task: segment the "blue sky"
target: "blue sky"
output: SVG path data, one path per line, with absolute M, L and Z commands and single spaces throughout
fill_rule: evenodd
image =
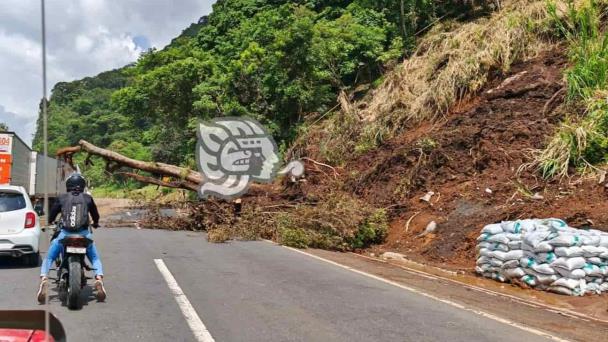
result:
M 107 70 L 123 66 L 136 60 L 141 53 L 151 47 L 162 48 L 190 24 L 211 11 L 213 0 L 47 0 L 47 38 L 49 91 L 56 82 L 75 80 Z M 5 122 L 26 141 L 30 142 L 34 132 L 42 90 L 41 82 L 40 5 L 39 0 L 0 0 L 0 121 Z

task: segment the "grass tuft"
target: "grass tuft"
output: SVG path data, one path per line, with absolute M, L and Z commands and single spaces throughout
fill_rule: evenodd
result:
M 537 152 L 533 162 L 545 178 L 557 177 L 562 178 L 568 175 L 571 167 L 586 170 L 594 164 L 608 162 L 608 35 L 602 31 L 602 23 L 606 16 L 606 2 L 600 1 L 589 0 L 578 3 L 570 2 L 564 7 L 551 2 L 548 7 L 555 27 L 569 43 L 569 57 L 572 65 L 565 73 L 567 84 L 567 100 L 570 107 L 581 108 L 582 115 L 572 115 L 560 126 L 545 149 Z

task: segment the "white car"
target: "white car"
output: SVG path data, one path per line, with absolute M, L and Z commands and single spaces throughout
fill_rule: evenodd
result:
M 39 242 L 41 233 L 40 220 L 34 209 L 25 189 L 19 186 L 0 185 L 0 256 L 8 256 L 22 258 L 27 265 L 33 267 L 39 265 Z

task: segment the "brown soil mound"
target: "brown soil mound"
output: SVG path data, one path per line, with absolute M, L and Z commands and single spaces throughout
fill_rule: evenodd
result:
M 434 122 L 426 122 L 411 128 L 408 132 L 350 163 L 344 168 L 347 179 L 343 189 L 377 206 L 392 209 L 395 214 L 386 244 L 373 249 L 399 251 L 411 257 L 458 267 L 470 267 L 474 265 L 474 243 L 480 229 L 486 224 L 510 219 L 556 217 L 564 219 L 574 226 L 593 225 L 597 227 L 608 227 L 608 206 L 605 188 L 597 184 L 597 180 L 544 181 L 532 170 L 518 174 L 518 168 L 529 160 L 530 149 L 543 147 L 562 117 L 555 108 L 563 101 L 563 72 L 567 59 L 557 51 L 551 51 L 529 61 L 514 66 L 509 75 L 496 75 L 479 96 L 459 105 L 443 118 Z M 326 188 L 327 182 L 313 177 L 305 187 L 308 194 Z M 438 228 L 433 234 L 421 234 L 430 221 L 436 221 Z M 429 191 L 436 193 L 428 203 L 419 199 Z

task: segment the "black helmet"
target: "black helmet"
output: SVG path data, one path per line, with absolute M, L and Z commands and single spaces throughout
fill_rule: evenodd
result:
M 73 173 L 66 181 L 66 189 L 68 192 L 75 191 L 84 191 L 84 190 L 86 186 L 86 181 L 82 176 L 80 173 Z

